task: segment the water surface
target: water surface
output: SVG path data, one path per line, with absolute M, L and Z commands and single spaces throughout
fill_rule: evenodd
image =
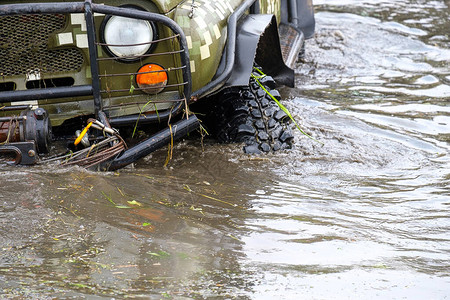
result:
M 220 145 L 208 140 L 190 140 L 177 144 L 172 162 L 164 169 L 167 150 L 162 149 L 133 166 L 116 173 L 93 173 L 78 168 L 52 169 L 1 166 L 0 175 L 0 291 L 4 298 L 69 299 L 133 298 L 154 299 L 274 299 L 445 299 L 450 297 L 450 103 L 449 1 L 340 1 L 315 1 L 317 26 L 315 38 L 307 41 L 306 57 L 296 70 L 297 89 L 282 88 L 285 103 L 303 128 L 321 144 L 295 131 L 296 142 L 292 150 L 263 156 L 246 156 L 237 145 Z

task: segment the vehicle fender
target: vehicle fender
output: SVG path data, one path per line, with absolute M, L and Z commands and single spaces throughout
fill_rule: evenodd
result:
M 235 62 L 231 75 L 223 87 L 246 86 L 249 84 L 249 79 L 255 62 L 263 69 L 265 73 L 273 77 L 277 83 L 292 87 L 294 86 L 294 71 L 285 64 L 283 60 L 278 32 L 276 19 L 274 15 L 248 15 L 238 24 L 236 36 L 236 44 L 235 53 L 230 54 L 235 56 Z M 225 68 L 226 57 L 229 53 L 224 53 L 222 60 L 217 73 L 220 74 L 221 69 Z

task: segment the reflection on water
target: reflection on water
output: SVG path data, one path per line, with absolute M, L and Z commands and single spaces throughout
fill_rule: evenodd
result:
M 203 152 L 199 141 L 183 142 L 177 146 L 168 168 L 163 168 L 166 152 L 163 148 L 135 166 L 117 173 L 91 173 L 77 168 L 65 169 L 22 168 L 3 166 L 0 172 L 1 189 L 0 200 L 0 288 L 4 298 L 107 298 L 190 299 L 194 298 L 285 299 L 375 298 L 442 299 L 450 295 L 450 216 L 450 134 L 449 5 L 448 1 L 328 1 L 317 1 L 317 36 L 308 42 L 305 63 L 297 66 L 297 89 L 282 89 L 287 105 L 304 129 L 325 144 L 320 144 L 296 132 L 296 144 L 291 151 L 259 157 L 243 155 L 236 145 L 217 145 L 207 141 Z

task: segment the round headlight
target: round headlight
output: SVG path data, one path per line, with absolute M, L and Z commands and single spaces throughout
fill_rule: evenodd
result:
M 117 16 L 111 16 L 105 20 L 103 31 L 103 39 L 106 47 L 112 55 L 116 56 L 125 60 L 134 60 L 139 59 L 139 56 L 143 55 L 150 51 L 152 44 L 150 44 L 155 38 L 156 34 L 154 24 L 145 20 L 135 19 Z

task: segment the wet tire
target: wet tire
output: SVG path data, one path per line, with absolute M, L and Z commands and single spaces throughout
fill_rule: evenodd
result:
M 225 143 L 231 143 L 236 142 L 245 144 L 243 149 L 245 153 L 257 154 L 291 148 L 293 140 L 293 135 L 289 126 L 290 119 L 279 107 L 276 103 L 258 84 L 255 79 L 252 78 L 248 87 L 240 88 L 230 88 L 220 93 L 215 100 L 217 101 L 209 120 L 210 127 L 218 140 Z M 275 89 L 275 83 L 271 76 L 267 76 L 259 81 L 277 100 L 281 99 L 279 92 Z

